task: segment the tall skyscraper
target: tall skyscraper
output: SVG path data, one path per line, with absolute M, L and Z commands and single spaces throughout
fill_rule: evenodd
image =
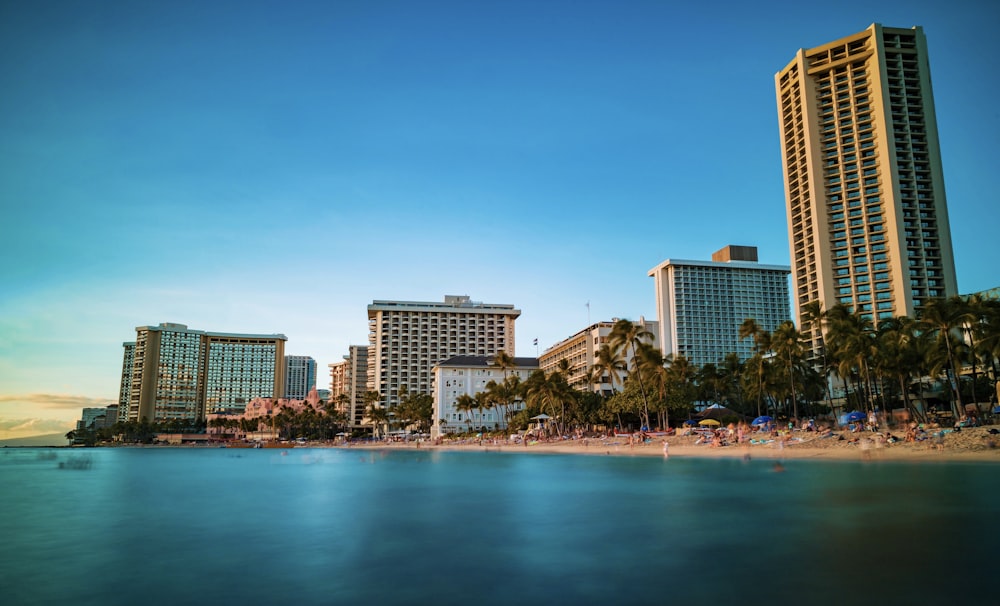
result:
M 241 413 L 248 402 L 257 397 L 279 397 L 284 386 L 284 371 L 283 356 L 286 337 L 280 334 L 262 335 L 208 332 L 189 329 L 184 324 L 162 323 L 157 326 L 137 326 L 130 381 L 127 420 L 167 421 L 177 419 L 194 421 L 204 419 L 207 413 Z
M 873 24 L 863 31 L 809 50 L 799 50 L 794 59 L 775 76 L 793 277 L 793 301 L 800 324 L 803 305 L 817 300 L 824 310 L 841 303 L 875 322 L 896 315 L 914 316 L 929 299 L 957 294 L 956 281 L 926 41 L 922 28 L 900 29 Z
M 368 369 L 368 389 L 379 392 L 383 405 L 396 404 L 399 386 L 406 386 L 409 392 L 430 394 L 432 390 L 432 369 L 436 364 L 459 355 L 480 356 L 492 356 L 501 351 L 514 355 L 515 340 L 514 322 L 521 312 L 511 305 L 474 302 L 467 296 L 446 296 L 444 302 L 374 301 L 368 308 L 369 330 Z
M 311 356 L 289 355 L 284 357 L 285 371 L 285 383 L 283 397 L 290 399 L 304 400 L 310 391 L 316 387 L 316 362 Z
M 660 331 L 659 342 L 664 355 L 682 355 L 695 365 L 720 364 L 729 353 L 737 353 L 742 361 L 752 356 L 753 342 L 739 338 L 739 328 L 746 319 L 754 319 L 762 329 L 771 332 L 790 317 L 788 282 L 789 266 L 757 264 L 757 247 L 741 246 L 728 246 L 712 254 L 713 261 L 697 261 L 668 259 L 649 271 L 649 276 L 654 277 L 657 315 Z

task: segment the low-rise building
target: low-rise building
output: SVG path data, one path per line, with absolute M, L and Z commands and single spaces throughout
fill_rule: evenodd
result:
M 515 357 L 513 365 L 505 370 L 494 364 L 494 356 L 456 356 L 438 364 L 433 369 L 433 390 L 434 412 L 431 436 L 436 437 L 446 434 L 475 430 L 502 430 L 507 428 L 510 418 L 524 408 L 524 402 L 517 400 L 496 407 L 467 411 L 457 410 L 456 403 L 463 394 L 474 398 L 476 394 L 487 391 L 490 381 L 501 384 L 509 377 L 517 377 L 522 383 L 539 367 L 537 358 Z
M 620 380 L 615 380 L 607 375 L 603 375 L 600 381 L 591 382 L 589 376 L 590 370 L 595 364 L 597 355 L 602 345 L 609 343 L 609 337 L 618 318 L 609 321 L 602 321 L 591 325 L 570 337 L 548 348 L 539 358 L 539 363 L 542 370 L 549 374 L 557 369 L 561 360 L 566 360 L 569 365 L 568 383 L 577 390 L 601 392 L 608 394 L 621 387 Z M 641 315 L 637 323 L 653 336 L 647 343 L 658 348 L 658 323 L 654 321 L 647 321 Z M 622 351 L 622 360 L 627 364 L 631 364 L 632 354 L 630 350 Z

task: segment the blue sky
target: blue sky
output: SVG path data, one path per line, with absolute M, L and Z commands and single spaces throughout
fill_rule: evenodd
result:
M 533 338 L 544 348 L 599 319 L 655 315 L 650 269 L 666 258 L 706 259 L 725 244 L 756 245 L 763 263 L 789 263 L 773 77 L 797 52 L 864 29 L 872 22 L 904 27 L 921 24 L 927 33 L 960 291 L 969 292 L 1000 286 L 997 193 L 993 182 L 1000 140 L 1000 93 L 993 44 L 1000 21 L 999 9 L 977 1 L 842 1 L 832 15 L 806 3 L 546 1 L 526 2 L 45 2 L 0 4 L 0 289 L 0 438 L 68 430 L 82 407 L 117 400 L 122 342 L 133 339 L 135 326 L 171 321 L 202 330 L 287 334 L 287 352 L 314 356 L 327 383 L 326 365 L 340 359 L 351 343 L 367 343 L 366 307 L 373 299 L 440 300 L 448 293 L 518 306 L 517 354 L 534 355 Z

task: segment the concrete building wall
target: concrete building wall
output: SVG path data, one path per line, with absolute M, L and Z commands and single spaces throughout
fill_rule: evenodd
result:
M 840 303 L 874 321 L 900 315 L 914 316 L 929 299 L 958 294 L 926 41 L 922 28 L 898 29 L 874 24 L 863 31 L 808 50 L 799 50 L 793 60 L 775 76 L 783 171 L 792 268 L 792 297 L 796 316 L 801 327 L 804 305 L 818 300 L 824 310 Z M 810 334 L 818 344 L 819 327 Z
M 431 393 L 433 377 L 432 370 L 436 364 L 459 355 L 492 356 L 503 350 L 513 357 L 515 342 L 514 322 L 521 312 L 510 305 L 473 302 L 466 296 L 446 296 L 443 303 L 402 301 L 375 301 L 368 306 L 369 340 L 367 375 L 367 389 L 380 394 L 382 404 L 387 406 L 396 403 L 400 386 L 405 386 L 410 393 Z

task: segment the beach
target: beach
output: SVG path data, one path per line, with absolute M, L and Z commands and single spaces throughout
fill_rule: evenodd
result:
M 925 439 L 914 442 L 903 442 L 903 430 L 893 430 L 888 433 L 902 441 L 890 443 L 876 438 L 876 434 L 871 432 L 835 431 L 829 434 L 796 430 L 787 440 L 754 437 L 754 443 L 713 447 L 710 443 L 698 443 L 699 435 L 652 436 L 641 442 L 630 444 L 627 436 L 576 439 L 558 439 L 543 441 L 529 441 L 528 446 L 499 439 L 445 439 L 439 444 L 429 441 L 353 443 L 345 448 L 381 449 L 423 449 L 430 450 L 526 453 L 574 454 L 598 456 L 624 456 L 724 458 L 740 458 L 786 460 L 808 459 L 831 460 L 872 460 L 930 462 L 1000 462 L 1000 434 L 989 434 L 990 429 L 1000 430 L 995 426 L 965 428 L 957 431 L 946 429 L 941 440 L 936 437 L 937 430 L 931 430 Z

